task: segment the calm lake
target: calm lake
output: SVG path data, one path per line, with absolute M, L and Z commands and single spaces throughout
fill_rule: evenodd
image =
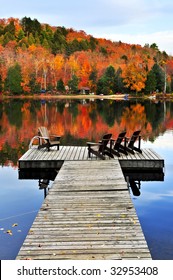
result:
M 169 259 L 173 260 L 173 102 L 140 101 L 136 100 L 125 101 L 105 100 L 39 100 L 17 99 L 8 99 L 4 100 L 0 100 L 0 259 L 11 260 L 15 258 L 27 234 L 44 199 L 44 191 L 39 189 L 39 181 L 30 179 L 19 180 L 17 163 L 19 158 L 27 151 L 30 140 L 33 136 L 37 134 L 37 130 L 40 125 L 44 125 L 54 134 L 62 135 L 62 145 L 86 145 L 87 140 L 98 141 L 104 133 L 111 132 L 115 139 L 122 130 L 126 129 L 128 137 L 132 134 L 134 130 L 141 129 L 142 141 L 142 148 L 150 147 L 156 151 L 165 161 L 164 178 L 160 179 L 151 176 L 151 181 L 146 181 L 145 176 L 140 183 L 140 195 L 135 197 L 131 191 L 131 196 L 135 207 L 144 233 L 153 259 Z M 49 187 L 51 187 L 52 181 L 50 181 Z

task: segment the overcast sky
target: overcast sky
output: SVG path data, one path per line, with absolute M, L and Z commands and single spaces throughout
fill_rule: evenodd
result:
M 25 16 L 38 19 L 42 23 L 47 23 L 54 26 L 64 26 L 67 28 L 71 27 L 77 30 L 83 30 L 87 33 L 97 37 L 110 39 L 114 41 L 120 41 L 130 43 L 139 44 L 143 46 L 147 43 L 149 44 L 156 43 L 161 51 L 165 51 L 169 54 L 173 54 L 173 0 L 84 0 L 28 0 L 0 0 L 0 18 L 16 17 L 21 19 Z

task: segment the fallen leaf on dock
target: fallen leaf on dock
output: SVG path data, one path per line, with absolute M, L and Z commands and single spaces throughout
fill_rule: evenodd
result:
M 12 235 L 12 231 L 11 230 L 7 230 L 6 233 L 10 235 Z
M 122 213 L 121 218 L 126 218 L 127 216 L 127 214 L 123 214 Z
M 19 224 L 15 223 L 11 226 L 14 227 L 19 226 L 17 225 Z

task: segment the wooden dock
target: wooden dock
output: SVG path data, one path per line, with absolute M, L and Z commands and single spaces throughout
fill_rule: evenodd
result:
M 102 160 L 64 161 L 62 166 L 26 238 L 24 243 L 19 252 L 17 259 L 38 259 L 88 260 L 143 259 L 152 259 L 130 196 L 118 159 L 103 161 Z
M 110 260 L 117 259 L 152 259 L 130 195 L 122 170 L 124 168 L 131 170 L 144 170 L 151 171 L 163 170 L 164 166 L 164 160 L 151 149 L 144 149 L 142 154 L 129 155 L 118 158 L 104 160 L 88 159 L 88 152 L 86 147 L 62 146 L 58 151 L 54 149 L 48 152 L 45 150 L 29 149 L 19 160 L 19 170 L 30 170 L 39 169 L 43 170 L 52 169 L 60 170 L 59 171 L 49 192 L 18 254 L 17 259 L 42 259 L 99 260 L 106 259 Z
M 49 152 L 43 149 L 39 150 L 36 148 L 30 149 L 20 158 L 18 163 L 19 165 L 19 169 L 36 168 L 49 168 L 60 169 L 64 161 L 77 161 L 94 160 L 97 158 L 92 156 L 92 160 L 88 158 L 88 152 L 87 147 L 71 146 L 60 146 L 59 152 L 58 150 L 52 148 Z M 120 158 L 114 156 L 114 158 L 119 160 L 122 168 L 139 170 L 143 169 L 148 170 L 159 170 L 163 169 L 164 165 L 164 161 L 156 152 L 151 149 L 143 149 L 142 154 L 136 152 L 134 155 L 130 154 L 126 155 L 121 154 Z M 112 159 L 106 158 L 110 160 Z

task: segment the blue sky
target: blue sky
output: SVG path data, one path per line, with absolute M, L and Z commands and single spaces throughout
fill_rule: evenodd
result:
M 173 54 L 173 0 L 90 0 L 83 1 L 79 0 L 31 0 L 27 1 L 21 0 L 0 0 L 0 18 L 16 17 L 21 18 L 25 16 L 38 19 L 42 23 L 47 23 L 54 26 L 60 26 L 71 27 L 77 30 L 83 30 L 87 33 L 97 37 L 110 39 L 114 41 L 120 41 L 128 43 L 140 44 L 142 45 L 156 43 L 161 51 L 165 50 L 169 54 Z

